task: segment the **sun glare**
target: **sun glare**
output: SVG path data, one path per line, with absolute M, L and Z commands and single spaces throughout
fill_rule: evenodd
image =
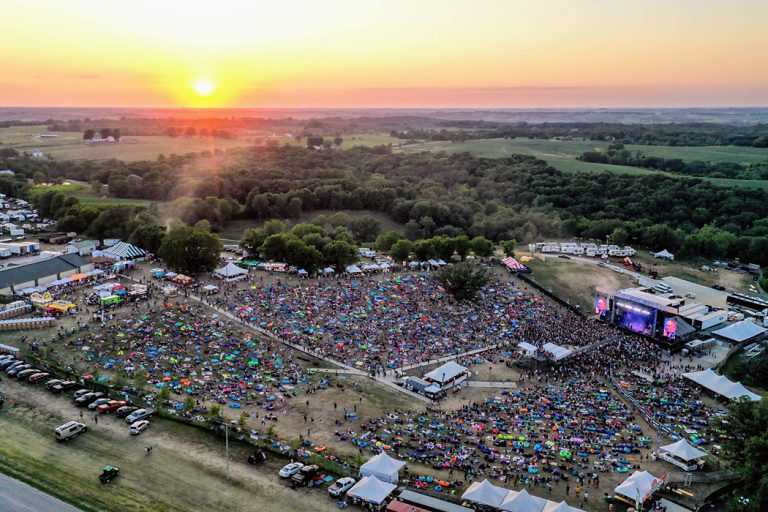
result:
M 209 96 L 214 92 L 215 88 L 214 84 L 210 80 L 206 79 L 200 79 L 194 83 L 194 88 L 197 94 L 201 96 Z

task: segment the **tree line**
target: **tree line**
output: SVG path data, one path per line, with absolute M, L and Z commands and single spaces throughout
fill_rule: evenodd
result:
M 588 151 L 581 154 L 578 159 L 587 162 L 639 167 L 690 176 L 752 180 L 768 180 L 768 160 L 748 165 L 744 165 L 732 162 L 712 162 L 696 161 L 686 162 L 681 159 L 670 159 L 658 157 L 645 156 L 639 151 L 634 154 L 624 148 L 622 143 L 613 143 L 604 151 Z

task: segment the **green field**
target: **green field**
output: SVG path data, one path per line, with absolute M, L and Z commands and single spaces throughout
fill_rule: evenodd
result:
M 641 175 L 655 175 L 660 174 L 673 177 L 682 176 L 636 167 L 584 162 L 577 160 L 577 156 L 587 151 L 606 149 L 609 143 L 604 142 L 580 140 L 519 139 L 480 139 L 454 143 L 446 141 L 417 143 L 395 149 L 404 152 L 433 151 L 443 151 L 451 153 L 467 152 L 478 157 L 498 158 L 516 154 L 530 155 L 546 161 L 555 168 L 564 172 L 581 172 L 604 171 L 624 174 Z M 709 156 L 718 161 L 733 161 L 739 163 L 751 163 L 768 157 L 768 149 L 756 148 L 742 148 L 730 146 L 719 147 L 628 146 L 632 150 L 640 150 L 649 155 L 677 158 L 690 161 L 697 160 L 707 160 Z M 768 189 L 768 181 L 760 180 L 742 180 L 711 178 L 701 178 L 719 185 Z
M 48 191 L 58 191 L 70 196 L 78 198 L 81 204 L 88 205 L 111 205 L 109 206 L 120 205 L 147 206 L 152 202 L 148 200 L 125 198 L 113 198 L 100 196 L 93 191 L 90 185 L 72 180 L 69 180 L 60 185 L 52 185 L 46 184 L 40 185 L 36 185 L 31 188 L 30 193 L 33 197 Z
M 398 146 L 404 142 L 402 139 L 391 137 L 387 134 L 376 134 L 367 133 L 363 134 L 353 134 L 340 136 L 343 140 L 342 145 L 342 149 L 347 149 L 358 146 L 370 146 L 387 145 Z M 297 140 L 295 137 L 286 137 L 283 136 L 274 138 L 281 144 L 300 145 L 306 144 L 306 139 Z M 325 140 L 333 140 L 334 137 L 325 136 Z
M 125 161 L 154 160 L 160 155 L 182 154 L 219 149 L 223 150 L 249 145 L 251 140 L 239 139 L 231 140 L 194 137 L 138 136 L 126 136 L 119 142 L 86 144 L 82 139 L 82 134 L 78 132 L 48 132 L 45 126 L 25 126 L 23 127 L 0 128 L 0 139 L 1 147 L 11 147 L 21 152 L 30 153 L 34 150 L 40 150 L 47 156 L 64 160 L 93 159 L 116 159 Z M 57 135 L 56 139 L 39 139 L 35 136 L 39 133 L 48 133 Z

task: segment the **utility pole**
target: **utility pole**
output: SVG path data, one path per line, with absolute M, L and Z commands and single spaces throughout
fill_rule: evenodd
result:
M 224 424 L 225 428 L 225 436 L 226 458 L 226 477 L 228 481 L 229 479 L 229 455 L 228 434 L 228 424 L 226 423 Z

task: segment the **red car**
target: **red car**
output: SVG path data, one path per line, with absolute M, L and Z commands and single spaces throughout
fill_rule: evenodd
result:
M 29 377 L 28 382 L 32 383 L 36 383 L 44 379 L 46 379 L 51 375 L 48 373 L 44 372 L 40 372 Z
M 116 410 L 128 404 L 126 401 L 112 400 L 107 403 L 101 405 L 97 407 L 98 412 L 103 413 L 108 413 Z

